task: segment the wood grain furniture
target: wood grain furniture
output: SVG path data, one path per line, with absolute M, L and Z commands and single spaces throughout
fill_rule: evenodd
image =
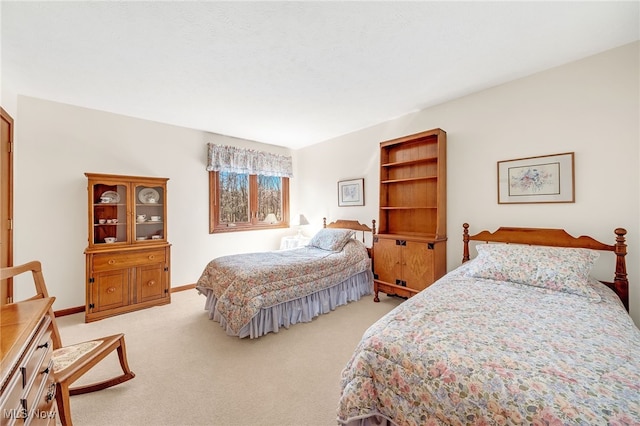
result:
M 52 308 L 53 298 L 49 297 L 40 262 L 34 261 L 22 265 L 0 269 L 0 275 L 3 280 L 23 274 L 31 274 L 35 288 L 35 295 L 26 301 L 12 304 L 2 307 L 2 375 L 4 383 L 5 372 L 5 353 L 9 360 L 15 358 L 18 353 L 26 353 L 28 359 L 42 359 L 47 366 L 46 370 L 55 386 L 54 391 L 49 381 L 38 387 L 39 391 L 26 397 L 26 402 L 20 402 L 22 408 L 27 407 L 27 413 L 34 413 L 34 419 L 41 420 L 46 417 L 47 422 L 52 416 L 46 415 L 54 410 L 49 406 L 54 396 L 57 402 L 57 409 L 62 425 L 72 425 L 70 405 L 70 396 L 104 389 L 132 379 L 135 375 L 129 368 L 126 353 L 124 334 L 117 334 L 63 347 Z M 103 381 L 70 388 L 73 383 L 115 350 L 122 370 L 122 374 Z M 26 380 L 26 384 L 49 379 L 41 368 L 39 379 Z M 25 377 L 29 378 L 30 371 L 35 368 L 35 362 L 27 361 L 27 372 Z M 13 408 L 15 404 L 12 399 L 7 403 Z M 18 333 L 15 327 L 21 327 L 24 331 Z M 29 348 L 43 352 L 34 354 Z M 43 394 L 44 400 L 34 398 Z M 5 334 L 5 325 L 11 331 Z M 3 390 L 1 398 L 5 398 L 4 384 Z M 14 349 L 23 347 L 30 345 L 27 349 Z M 7 339 L 7 350 L 5 350 L 5 339 Z M 17 342 L 10 345 L 10 341 Z M 5 317 L 5 308 L 8 313 Z M 7 371 L 12 370 L 7 366 Z
M 196 289 L 206 297 L 205 308 L 210 319 L 220 323 L 229 336 L 256 338 L 300 322 L 310 322 L 317 316 L 328 313 L 337 307 L 359 299 L 373 291 L 373 278 L 370 255 L 365 244 L 356 238 L 356 230 L 365 232 L 372 229 L 355 221 L 338 221 L 328 224 L 324 221 L 325 226 L 311 238 L 307 246 L 284 250 L 229 255 L 212 259 L 205 267 L 196 284 Z
M 58 415 L 55 403 L 56 387 L 52 373 L 53 363 L 52 321 L 49 312 L 55 298 L 44 298 L 42 299 L 4 305 L 0 308 L 0 378 L 1 382 L 0 401 L 0 425 L 34 424 L 54 424 Z
M 493 233 L 485 230 L 474 235 L 469 235 L 469 224 L 463 223 L 463 255 L 462 262 L 470 261 L 470 252 L 469 245 L 470 241 L 538 245 L 552 247 L 585 248 L 593 250 L 614 252 L 615 256 L 615 269 L 613 281 L 599 281 L 612 289 L 620 299 L 625 309 L 629 312 L 629 284 L 627 276 L 626 263 L 627 246 L 625 236 L 627 231 L 623 228 L 616 228 L 614 232 L 616 236 L 615 244 L 609 245 L 598 241 L 588 236 L 573 237 L 564 230 L 560 229 L 508 227 L 502 227 Z
M 14 213 L 14 205 L 13 201 L 14 197 L 14 134 L 15 124 L 14 120 L 4 108 L 0 107 L 0 224 L 6 224 L 0 227 L 0 267 L 2 267 L 13 264 L 13 249 L 14 233 L 13 229 Z M 0 305 L 13 301 L 12 283 L 8 282 L 0 282 Z
M 412 135 L 380 143 L 380 197 L 378 234 L 374 236 L 373 253 L 374 281 L 374 301 L 379 302 L 378 292 L 405 297 L 410 297 L 421 291 L 446 273 L 446 133 L 439 128 Z
M 328 228 L 349 229 L 362 232 L 361 234 L 363 243 L 365 242 L 365 237 L 366 233 L 376 234 L 376 220 L 372 220 L 372 227 L 360 223 L 359 221 L 355 220 L 339 219 L 335 221 L 328 223 L 326 218 L 323 218 L 323 228 Z
M 377 424 L 387 425 L 414 424 L 640 424 L 640 332 L 628 313 L 625 229 L 615 229 L 615 244 L 606 244 L 587 236 L 574 237 L 561 229 L 501 228 L 494 232 L 483 231 L 471 236 L 466 223 L 463 228 L 464 263 L 372 325 L 364 334 L 342 373 L 340 401 L 338 407 L 338 423 L 346 425 Z M 613 280 L 599 281 L 590 273 L 595 262 L 612 266 Z M 479 253 L 470 260 L 470 252 Z
M 365 235 L 370 233 L 372 237 L 376 235 L 376 219 L 372 220 L 372 226 L 370 227 L 355 220 L 350 220 L 340 219 L 327 224 L 327 219 L 323 217 L 323 228 L 327 228 L 350 229 L 356 231 L 356 235 L 359 230 L 361 233 L 363 243 L 366 243 Z M 367 247 L 367 251 L 370 258 L 372 258 L 373 254 L 373 247 Z
M 88 246 L 85 251 L 86 259 L 86 294 L 85 321 L 89 322 L 139 309 L 170 303 L 170 245 L 167 240 L 167 178 L 142 177 L 85 173 L 88 179 Z

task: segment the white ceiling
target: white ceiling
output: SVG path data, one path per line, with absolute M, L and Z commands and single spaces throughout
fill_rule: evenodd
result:
M 317 143 L 415 111 L 640 39 L 640 1 L 615 2 L 505 2 L 381 2 L 371 1 L 147 2 L 12 2 L 1 0 L 2 80 L 15 93 L 282 146 L 297 148 Z

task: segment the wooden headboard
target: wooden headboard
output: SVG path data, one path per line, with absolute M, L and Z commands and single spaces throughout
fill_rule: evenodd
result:
M 601 281 L 610 288 L 618 295 L 628 312 L 629 304 L 628 283 L 625 257 L 627 253 L 625 238 L 627 231 L 623 228 L 616 228 L 614 232 L 616 236 L 616 242 L 613 246 L 602 243 L 588 236 L 573 237 L 562 229 L 507 227 L 501 227 L 493 233 L 486 230 L 474 235 L 469 235 L 469 224 L 463 223 L 463 263 L 469 260 L 469 241 L 497 242 L 560 247 L 583 248 L 613 252 L 616 256 L 615 274 L 613 282 Z
M 351 229 L 357 231 L 362 231 L 363 239 L 364 243 L 364 238 L 365 232 L 372 232 L 372 234 L 376 234 L 376 221 L 372 219 L 372 227 L 362 224 L 356 220 L 337 220 L 328 224 L 327 223 L 327 219 L 323 217 L 323 228 L 332 228 Z

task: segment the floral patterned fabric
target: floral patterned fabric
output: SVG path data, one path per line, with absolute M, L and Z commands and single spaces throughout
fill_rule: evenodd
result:
M 242 254 L 220 257 L 209 262 L 195 286 L 200 292 L 213 295 L 216 299 L 216 310 L 224 320 L 226 328 L 234 334 L 238 333 L 261 309 L 300 298 L 335 285 L 358 273 L 369 270 L 371 266 L 365 244 L 352 238 L 339 253 L 307 246 L 289 250 Z
M 244 174 L 255 174 L 268 176 L 293 177 L 292 168 L 292 157 L 288 156 L 231 146 L 218 145 L 213 143 L 208 143 L 208 158 L 207 171 L 217 171 L 230 172 Z
M 341 229 L 323 228 L 313 236 L 308 245 L 314 247 L 325 250 L 334 251 L 340 251 L 353 236 L 356 231 L 345 229 Z
M 598 251 L 581 248 L 550 247 L 507 244 L 481 244 L 476 246 L 478 255 L 468 272 L 470 276 L 489 279 L 514 282 L 585 296 L 596 302 L 600 301 L 600 296 L 589 285 L 590 272 L 599 255 Z
M 582 425 L 640 425 L 640 332 L 614 293 L 600 282 L 592 284 L 602 301 L 596 303 L 577 295 L 514 283 L 468 277 L 473 260 L 451 272 L 424 291 L 409 299 L 375 323 L 367 330 L 342 374 L 338 422 L 345 424 L 362 424 L 374 418 L 400 425 L 485 425 L 489 424 Z
M 243 338 L 247 337 L 254 339 L 270 333 L 278 333 L 282 327 L 287 329 L 291 326 L 300 323 L 312 321 L 316 317 L 331 312 L 338 307 L 360 299 L 364 296 L 372 294 L 373 288 L 373 272 L 368 269 L 332 286 L 315 292 L 306 296 L 269 307 L 263 308 L 244 326 L 237 332 L 230 329 L 217 309 L 217 300 L 210 289 L 201 292 L 206 298 L 205 309 L 208 313 L 209 319 L 218 322 L 228 335 Z
M 52 356 L 54 365 L 53 366 L 53 370 L 57 373 L 59 373 L 80 358 L 101 344 L 103 340 L 94 340 L 72 345 L 54 350 Z

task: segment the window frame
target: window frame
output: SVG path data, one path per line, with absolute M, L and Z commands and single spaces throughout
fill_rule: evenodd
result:
M 208 171 L 209 189 L 209 234 L 219 233 L 271 229 L 290 228 L 289 199 L 289 177 L 281 177 L 282 181 L 282 219 L 279 223 L 271 224 L 261 222 L 257 220 L 258 193 L 258 183 L 257 174 L 249 174 L 249 199 L 250 221 L 245 223 L 237 223 L 233 226 L 229 226 L 225 223 L 220 223 L 219 197 L 220 191 L 219 171 Z

